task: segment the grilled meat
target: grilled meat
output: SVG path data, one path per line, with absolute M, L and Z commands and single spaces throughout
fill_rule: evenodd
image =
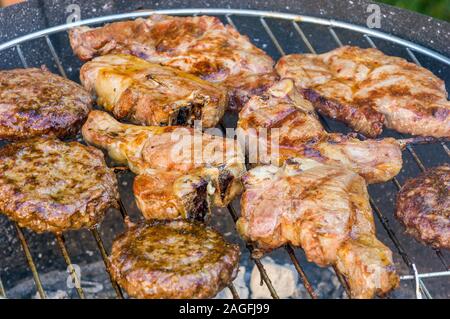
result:
M 238 246 L 225 242 L 221 235 L 199 223 L 193 223 L 181 220 L 173 221 L 165 220 L 130 226 L 128 230 L 114 241 L 110 258 L 112 276 L 127 292 L 131 297 L 140 298 L 178 298 L 182 299 L 209 298 L 213 297 L 236 277 L 238 271 L 240 251 Z
M 374 49 L 365 49 L 346 46 L 320 55 L 305 54 L 305 55 L 296 54 L 285 56 L 278 62 L 276 69 L 280 76 L 294 79 L 297 87 L 302 90 L 305 97 L 312 102 L 317 110 L 325 115 L 344 122 L 354 129 L 370 137 L 375 137 L 381 133 L 383 124 L 390 128 L 402 133 L 438 137 L 450 137 L 450 103 L 447 99 L 447 95 L 444 82 L 427 70 L 403 59 L 384 55 L 381 51 Z
M 45 69 L 30 68 L 28 69 L 0 70 L 0 139 L 14 140 L 47 135 L 61 137 L 75 135 L 86 118 L 92 104 L 92 100 L 88 92 L 77 84 L 52 73 Z
M 102 152 L 92 147 L 85 146 L 76 142 L 66 143 L 53 139 L 36 138 L 26 141 L 6 145 L 0 149 L 0 210 L 23 227 L 27 227 L 37 232 L 52 232 L 59 233 L 66 230 L 93 226 L 100 222 L 109 207 L 118 207 L 117 203 L 119 196 L 115 175 L 113 171 L 106 166 Z
M 406 226 L 406 231 L 420 241 L 436 248 L 443 248 L 450 249 L 450 165 L 446 164 L 426 171 L 417 177 L 407 181 L 398 194 L 396 216 Z
M 172 218 L 179 217 L 200 219 L 205 213 L 204 209 L 211 204 L 225 206 L 242 191 L 240 178 L 245 171 L 243 154 L 237 142 L 217 136 L 208 135 L 191 128 L 170 126 L 166 127 L 145 127 L 119 123 L 105 112 L 97 111 L 92 111 L 82 129 L 83 137 L 87 142 L 107 151 L 112 159 L 119 163 L 128 165 L 135 174 L 140 175 L 135 181 L 134 190 L 139 207 L 147 218 Z
M 100 55 L 122 53 L 135 55 L 150 62 L 173 67 L 200 77 L 205 80 L 212 82 L 219 82 L 230 89 L 230 109 L 239 109 L 251 94 L 257 93 L 260 87 L 267 87 L 275 77 L 273 70 L 273 60 L 263 51 L 254 46 L 247 37 L 240 34 L 231 26 L 224 26 L 218 18 L 206 16 L 190 17 L 175 17 L 159 15 L 153 15 L 146 19 L 111 23 L 99 28 L 80 27 L 72 29 L 69 34 L 71 45 L 76 55 L 81 59 L 86 61 Z
M 391 138 L 376 140 L 366 140 L 362 141 L 353 136 L 326 132 L 317 118 L 311 103 L 304 99 L 299 91 L 294 87 L 292 79 L 285 79 L 278 82 L 261 95 L 252 97 L 239 114 L 238 126 L 240 133 L 247 137 L 248 149 L 257 143 L 260 147 L 258 157 L 254 159 L 250 156 L 250 162 L 257 162 L 261 164 L 267 164 L 272 163 L 280 165 L 290 158 L 310 158 L 323 163 L 341 165 L 352 170 L 365 178 L 367 183 L 376 183 L 388 181 L 398 174 L 402 166 L 402 142 Z
M 398 285 L 399 279 L 396 273 L 391 251 L 376 238 L 374 223 L 365 182 L 363 178 L 351 171 L 340 166 L 322 164 L 310 159 L 302 159 L 295 162 L 289 161 L 281 168 L 274 166 L 260 166 L 249 171 L 243 178 L 245 190 L 241 200 L 241 217 L 237 223 L 237 229 L 244 238 L 253 242 L 262 250 L 272 250 L 288 243 L 303 248 L 308 260 L 322 266 L 334 265 L 346 277 L 353 298 L 369 298 L 387 293 Z
M 97 94 L 98 104 L 114 114 L 117 119 L 126 118 L 135 124 L 146 125 L 193 125 L 195 120 L 202 120 L 202 126 L 207 128 L 216 126 L 223 115 L 227 102 L 227 92 L 218 86 L 191 75 L 169 67 L 160 66 L 132 56 L 123 54 L 98 57 L 84 65 L 80 71 L 81 82 L 90 91 Z

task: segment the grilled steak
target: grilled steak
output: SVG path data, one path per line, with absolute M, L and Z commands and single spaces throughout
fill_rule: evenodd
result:
M 365 178 L 367 183 L 376 183 L 388 181 L 398 174 L 402 166 L 402 142 L 391 138 L 376 140 L 366 140 L 362 141 L 353 136 L 326 132 L 317 118 L 311 103 L 304 99 L 301 94 L 294 86 L 292 80 L 284 79 L 274 85 L 261 95 L 252 97 L 239 114 L 238 128 L 248 140 L 247 149 L 260 144 L 260 151 L 257 158 L 253 160 L 250 151 L 250 160 L 262 164 L 275 164 L 280 165 L 290 158 L 310 158 L 323 163 L 341 165 L 352 170 Z M 267 130 L 267 134 L 260 131 Z M 267 152 L 261 152 L 262 148 Z M 276 143 L 274 148 L 272 143 Z
M 237 229 L 244 238 L 253 242 L 262 250 L 271 250 L 289 243 L 303 249 L 308 260 L 322 266 L 334 265 L 346 278 L 353 298 L 369 298 L 387 293 L 398 285 L 399 279 L 396 273 L 391 251 L 375 237 L 375 228 L 367 190 L 364 179 L 355 173 L 340 166 L 325 165 L 309 159 L 303 159 L 296 162 L 290 161 L 281 168 L 274 166 L 261 166 L 249 171 L 243 178 L 245 190 L 241 200 L 241 217 L 237 223 Z
M 102 152 L 92 147 L 85 146 L 76 142 L 66 143 L 53 139 L 37 138 L 4 146 L 0 150 L 0 210 L 21 226 L 29 228 L 37 232 L 53 232 L 57 233 L 70 229 L 76 229 L 93 226 L 100 222 L 109 207 L 118 207 L 117 203 L 119 196 L 115 175 L 113 171 L 106 166 Z
M 98 104 L 114 114 L 117 119 L 125 118 L 135 124 L 148 125 L 193 125 L 195 120 L 202 120 L 202 126 L 207 128 L 216 126 L 223 115 L 227 102 L 227 94 L 226 90 L 194 76 L 175 69 L 154 64 L 130 55 L 106 55 L 95 59 L 83 65 L 80 71 L 81 81 L 86 88 L 97 95 Z
M 166 127 L 145 127 L 119 123 L 107 113 L 99 111 L 92 111 L 82 129 L 83 137 L 87 142 L 107 151 L 113 160 L 119 163 L 128 165 L 134 173 L 141 176 L 135 180 L 134 191 L 139 207 L 147 218 L 172 218 L 179 217 L 200 219 L 204 214 L 205 205 L 209 208 L 209 204 L 225 206 L 241 192 L 242 188 L 240 178 L 245 171 L 243 154 L 237 142 L 233 140 L 205 134 L 192 128 L 170 126 Z M 206 181 L 207 187 L 206 193 L 202 186 Z M 165 202 L 168 198 L 172 204 Z
M 304 54 L 306 55 L 295 54 L 282 57 L 275 68 L 280 76 L 294 79 L 297 87 L 302 90 L 305 97 L 312 102 L 317 110 L 323 114 L 347 123 L 350 127 L 370 137 L 378 136 L 382 131 L 383 122 L 387 127 L 402 133 L 438 137 L 450 137 L 450 103 L 447 99 L 447 95 L 444 82 L 427 70 L 403 59 L 384 55 L 381 51 L 374 49 L 366 49 L 346 46 L 320 55 Z
M 32 69 L 17 69 L 0 71 L 0 139 L 14 140 L 46 135 L 61 137 L 75 135 L 86 118 L 92 104 L 91 95 L 77 84 L 52 73 L 44 69 L 30 68 Z
M 190 17 L 176 17 L 157 15 L 153 15 L 146 19 L 137 19 L 133 21 L 115 22 L 99 28 L 80 27 L 72 29 L 69 34 L 71 45 L 76 55 L 81 59 L 86 61 L 100 55 L 122 53 L 135 55 L 150 62 L 170 66 L 195 75 L 207 81 L 223 83 L 230 91 L 230 109 L 239 109 L 248 98 L 262 87 L 267 87 L 275 77 L 273 70 L 273 60 L 263 51 L 254 46 L 247 37 L 240 34 L 231 26 L 224 26 L 218 18 L 206 16 Z
M 406 231 L 420 241 L 436 248 L 443 248 L 450 249 L 450 165 L 443 165 L 426 171 L 417 177 L 407 181 L 398 194 L 396 216 L 406 226 Z
M 128 230 L 114 241 L 110 258 L 112 276 L 126 291 L 131 297 L 140 298 L 162 298 L 179 299 L 209 298 L 213 297 L 236 277 L 238 270 L 240 254 L 238 246 L 225 242 L 221 235 L 204 225 L 180 220 L 170 221 L 153 221 L 149 223 L 130 226 Z

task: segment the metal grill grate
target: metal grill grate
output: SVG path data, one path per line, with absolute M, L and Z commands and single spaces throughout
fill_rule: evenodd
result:
M 18 56 L 23 66 L 28 67 L 27 62 L 21 48 L 21 44 L 33 40 L 43 38 L 60 74 L 67 78 L 66 70 L 49 36 L 61 32 L 75 26 L 96 24 L 131 18 L 144 17 L 157 13 L 175 15 L 190 15 L 205 14 L 218 15 L 239 30 L 239 26 L 233 21 L 234 17 L 245 16 L 256 17 L 259 21 L 260 26 L 272 42 L 278 53 L 282 56 L 286 54 L 283 42 L 279 41 L 269 25 L 268 20 L 279 20 L 290 21 L 298 37 L 306 47 L 310 53 L 316 53 L 316 50 L 301 27 L 302 23 L 328 27 L 326 28 L 338 47 L 344 45 L 335 29 L 341 29 L 353 32 L 355 37 L 363 38 L 372 47 L 376 47 L 372 38 L 382 39 L 402 46 L 413 62 L 421 64 L 413 52 L 417 52 L 433 59 L 439 63 L 450 66 L 450 59 L 438 53 L 408 41 L 374 30 L 342 22 L 306 16 L 272 12 L 245 10 L 221 9 L 181 9 L 177 10 L 143 11 L 96 18 L 55 27 L 33 33 L 0 45 L 0 52 L 15 47 Z M 409 270 L 409 275 L 401 276 L 402 280 L 415 280 L 415 294 L 417 298 L 433 298 L 423 279 L 450 276 L 449 267 L 441 250 L 435 250 L 436 255 L 443 267 L 442 271 L 419 274 L 413 258 L 409 256 L 399 240 L 387 217 L 383 214 L 376 204 L 375 200 L 371 196 L 370 203 L 378 219 Z M 21 228 L 14 223 L 16 231 L 29 267 L 32 273 L 37 291 L 41 298 L 47 298 L 27 241 Z M 296 256 L 294 248 L 287 244 L 284 248 L 311 298 L 318 298 L 317 294 Z M 83 290 L 68 253 L 63 235 L 56 235 L 56 240 L 60 250 L 75 284 L 80 299 L 85 297 Z M 109 266 L 108 255 L 98 229 L 94 228 L 91 232 L 97 245 L 117 298 L 123 298 L 124 296 L 119 286 L 112 278 L 109 272 Z M 263 265 L 254 252 L 254 247 L 249 243 L 245 244 L 261 275 L 262 280 L 274 299 L 279 297 Z M 413 146 L 407 146 L 408 151 L 421 171 L 425 171 L 425 166 Z M 350 297 L 345 278 L 335 270 L 336 274 L 346 292 Z M 229 204 L 228 210 L 235 223 L 239 216 L 233 206 Z M 123 218 L 127 218 L 127 211 L 121 200 L 120 205 L 120 211 Z M 0 297 L 7 297 L 7 293 L 4 288 L 0 277 Z M 240 298 L 234 286 L 230 284 L 229 288 L 234 298 Z M 399 180 L 395 177 L 392 182 L 398 191 L 401 187 Z M 320 117 L 325 128 L 330 131 L 330 126 L 325 118 Z M 441 143 L 446 155 L 450 156 L 449 149 L 445 143 Z M 120 174 L 123 170 L 117 170 L 115 174 Z M 223 123 L 220 128 L 226 129 Z

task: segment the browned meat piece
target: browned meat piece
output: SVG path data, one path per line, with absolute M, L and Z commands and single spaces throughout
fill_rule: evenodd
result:
M 114 241 L 110 258 L 112 276 L 126 291 L 133 298 L 157 298 L 186 299 L 209 298 L 213 297 L 231 282 L 237 276 L 240 254 L 238 245 L 229 244 L 215 231 L 199 223 L 193 223 L 180 220 L 170 221 L 153 221 L 147 224 L 130 225 L 128 230 Z
M 398 194 L 396 217 L 406 226 L 406 231 L 418 240 L 435 248 L 441 248 L 450 249 L 450 165 L 446 164 L 426 171 L 417 177 L 407 181 Z
M 0 71 L 0 139 L 14 140 L 47 135 L 61 137 L 75 135 L 86 118 L 91 108 L 92 102 L 90 94 L 77 84 L 52 73 L 44 69 L 30 68 L 32 69 L 17 69 Z
M 191 75 L 172 68 L 150 63 L 130 55 L 108 55 L 96 58 L 82 66 L 80 73 L 81 81 L 86 88 L 97 95 L 98 104 L 114 114 L 117 119 L 125 118 L 136 124 L 145 125 L 193 125 L 195 120 L 201 120 L 203 128 L 215 127 L 224 114 L 227 101 L 227 91 L 218 86 Z
M 315 115 L 313 107 L 294 86 L 292 80 L 285 79 L 276 83 L 262 95 L 252 97 L 239 114 L 238 128 L 242 130 L 241 133 L 248 138 L 249 159 L 251 163 L 267 164 L 272 163 L 280 165 L 290 158 L 310 158 L 323 163 L 341 165 L 352 170 L 365 178 L 367 183 L 376 183 L 388 181 L 398 174 L 402 166 L 402 148 L 405 141 L 388 138 L 377 140 L 366 140 L 362 141 L 351 135 L 345 135 L 337 133 L 327 133 Z M 258 153 L 249 149 L 257 144 L 261 146 Z M 266 134 L 260 130 L 268 130 Z M 252 156 L 255 152 L 258 157 Z
M 206 16 L 190 17 L 177 17 L 154 15 L 146 19 L 137 19 L 133 21 L 115 22 L 99 28 L 79 27 L 71 30 L 69 34 L 71 46 L 78 57 L 83 60 L 89 60 L 99 55 L 125 53 L 134 55 L 151 62 L 173 67 L 200 77 L 206 81 L 223 83 L 230 91 L 230 109 L 239 109 L 252 93 L 257 93 L 259 87 L 267 87 L 269 82 L 275 77 L 273 73 L 273 60 L 263 51 L 254 46 L 247 37 L 240 34 L 231 26 L 222 24 L 218 18 Z
M 192 128 L 171 126 L 165 127 L 149 127 L 121 124 L 105 112 L 97 111 L 92 111 L 82 129 L 83 137 L 87 142 L 107 151 L 113 160 L 119 163 L 128 165 L 135 174 L 140 175 L 135 181 L 134 190 L 138 205 L 146 218 L 189 218 L 202 219 L 212 204 L 219 206 L 225 206 L 232 200 L 241 193 L 242 189 L 240 178 L 245 171 L 244 156 L 237 142 L 217 136 L 205 134 Z
M 85 146 L 76 142 L 66 143 L 53 139 L 37 138 L 4 146 L 0 150 L 0 210 L 23 227 L 27 227 L 37 232 L 53 232 L 58 233 L 68 230 L 94 226 L 102 220 L 108 208 L 113 207 L 118 207 L 118 200 L 119 196 L 116 178 L 114 172 L 106 166 L 102 152 L 92 147 Z
M 447 95 L 444 82 L 427 70 L 403 59 L 384 55 L 381 51 L 374 49 L 363 49 L 356 47 L 345 46 L 321 55 L 303 54 L 295 54 L 282 57 L 275 68 L 280 76 L 294 79 L 297 87 L 303 91 L 304 96 L 312 102 L 317 110 L 323 114 L 344 122 L 354 129 L 370 137 L 374 137 L 381 134 L 383 123 L 388 127 L 402 133 L 436 137 L 450 137 L 450 103 L 447 99 Z
M 244 238 L 253 242 L 262 250 L 272 250 L 288 243 L 303 249 L 308 260 L 322 266 L 335 265 L 344 276 L 349 285 L 353 298 L 371 298 L 377 295 L 384 295 L 397 286 L 400 280 L 396 273 L 391 251 L 375 237 L 375 227 L 366 186 L 364 179 L 355 173 L 340 166 L 325 165 L 309 159 L 302 159 L 296 162 L 290 161 L 281 168 L 274 166 L 262 166 L 252 169 L 243 177 L 245 190 L 241 200 L 241 217 L 237 223 L 237 229 Z

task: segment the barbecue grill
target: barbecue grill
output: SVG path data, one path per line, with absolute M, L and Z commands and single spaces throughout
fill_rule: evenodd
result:
M 160 4 L 150 1 L 101 1 L 78 2 L 82 20 L 66 24 L 66 19 L 73 11 L 69 6 L 72 1 L 32 1 L 0 11 L 0 69 L 46 65 L 53 71 L 78 82 L 78 73 L 81 62 L 72 54 L 66 31 L 72 27 L 82 25 L 99 25 L 109 22 L 148 16 L 155 13 L 174 15 L 213 15 L 232 25 L 275 59 L 290 53 L 321 53 L 346 44 L 378 48 L 387 54 L 399 56 L 426 67 L 445 80 L 448 89 L 450 85 L 450 24 L 380 4 L 382 29 L 371 29 L 365 26 L 369 1 L 280 1 L 276 4 L 255 1 L 247 5 L 232 1 L 207 3 L 200 1 L 189 1 L 189 7 L 217 7 L 235 4 L 235 9 L 184 9 L 181 1 Z M 69 296 L 84 298 L 88 293 L 93 296 L 123 298 L 125 294 L 108 275 L 108 252 L 113 238 L 125 228 L 121 219 L 129 215 L 134 219 L 140 217 L 134 201 L 131 189 L 133 173 L 117 169 L 121 198 L 120 211 L 112 210 L 103 223 L 96 229 L 71 232 L 56 236 L 51 234 L 35 234 L 0 216 L 0 297 L 50 297 L 49 288 L 61 273 L 69 277 Z M 427 168 L 449 162 L 450 152 L 447 143 L 409 146 L 403 155 L 404 166 L 400 174 L 390 182 L 369 187 L 370 199 L 377 225 L 377 237 L 391 248 L 402 280 L 400 287 L 388 297 L 407 298 L 448 298 L 450 294 L 449 275 L 449 253 L 422 245 L 403 233 L 403 229 L 393 216 L 396 193 L 407 178 L 415 176 Z M 262 284 L 266 285 L 273 298 L 278 298 L 278 293 L 258 254 L 249 243 L 245 243 L 235 234 L 234 223 L 239 215 L 239 200 L 224 209 L 216 209 L 211 223 L 231 240 L 240 243 L 243 253 L 242 264 L 248 268 L 254 263 L 260 272 Z M 289 262 L 293 265 L 308 296 L 313 298 L 330 296 L 319 293 L 318 284 L 325 271 L 330 272 L 339 279 L 344 297 L 347 287 L 344 278 L 335 270 L 324 270 L 307 262 L 301 250 L 288 245 L 272 253 L 271 258 L 280 263 Z M 344 125 L 326 118 L 320 118 L 328 131 L 349 132 Z M 221 124 L 222 129 L 236 125 L 236 115 L 226 115 Z M 399 138 L 405 137 L 387 129 L 383 135 Z M 104 282 L 102 293 L 95 292 L 99 282 Z M 230 289 L 234 298 L 239 298 L 237 291 L 231 284 Z

